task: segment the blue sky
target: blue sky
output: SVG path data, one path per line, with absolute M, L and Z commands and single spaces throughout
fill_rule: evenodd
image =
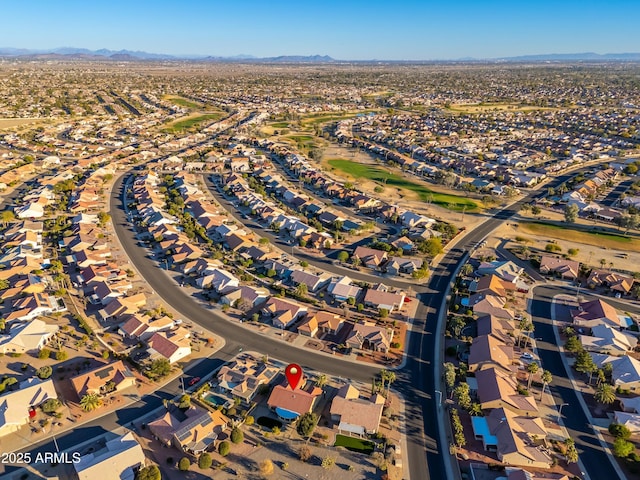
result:
M 401 0 L 394 2 L 352 0 L 315 2 L 280 0 L 184 0 L 179 2 L 138 0 L 99 2 L 68 0 L 32 0 L 27 2 L 2 2 L 2 20 L 0 24 L 0 47 L 35 48 L 75 47 L 141 50 L 156 53 L 226 56 L 245 54 L 259 56 L 327 54 L 337 59 L 373 59 L 406 60 L 455 59 L 464 57 L 489 58 L 530 54 L 595 52 L 600 53 L 640 52 L 640 1 L 543 0 L 537 1 L 462 0 L 455 3 L 427 0 Z

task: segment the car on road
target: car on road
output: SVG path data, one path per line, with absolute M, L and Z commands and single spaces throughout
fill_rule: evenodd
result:
M 199 382 L 202 379 L 199 377 L 193 377 L 189 382 L 189 386 L 192 386 Z
M 528 360 L 533 360 L 534 357 L 533 356 L 531 353 L 526 352 L 522 354 L 520 358 Z

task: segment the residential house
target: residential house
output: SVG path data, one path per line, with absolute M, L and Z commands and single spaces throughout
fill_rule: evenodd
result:
M 364 301 L 365 306 L 371 307 L 377 309 L 385 309 L 389 312 L 402 309 L 406 300 L 405 294 L 399 293 L 392 293 L 387 291 L 385 285 L 380 284 L 374 288 L 369 288 L 365 294 Z
M 315 292 L 325 286 L 330 282 L 331 278 L 330 274 L 324 273 L 318 275 L 300 270 L 296 270 L 291 273 L 290 278 L 293 283 L 297 285 L 302 284 L 306 285 L 309 292 Z
M 498 338 L 491 335 L 482 335 L 473 339 L 468 359 L 469 371 L 473 372 L 487 368 L 500 367 L 507 371 L 511 370 L 515 357 L 513 346 L 505 344 Z
M 117 298 L 105 306 L 105 308 L 98 311 L 98 315 L 103 322 L 105 322 L 126 316 L 136 314 L 146 303 L 146 296 L 142 293 L 126 297 Z
M 477 330 L 477 336 L 491 335 L 492 337 L 496 338 L 506 345 L 514 345 L 516 339 L 520 331 L 516 329 L 514 321 L 489 315 L 485 315 L 478 318 L 476 322 Z
M 307 308 L 292 301 L 283 298 L 271 297 L 262 308 L 263 315 L 269 316 L 272 320 L 272 324 L 277 328 L 287 328 L 300 318 L 307 312 Z
M 221 304 L 234 305 L 241 299 L 248 307 L 253 308 L 267 300 L 271 294 L 268 289 L 261 287 L 254 287 L 243 285 L 230 291 L 221 297 Z
M 478 387 L 477 390 L 477 395 L 483 410 L 499 408 L 504 408 L 523 416 L 537 416 L 539 411 L 536 401 L 533 396 L 520 395 L 517 388 L 518 384 L 516 379 L 508 372 L 496 367 L 491 367 L 476 371 L 475 376 Z
M 497 260 L 492 262 L 482 262 L 476 270 L 476 274 L 481 276 L 488 275 L 495 275 L 504 280 L 513 283 L 517 283 L 520 279 L 524 271 L 524 269 L 511 261 L 499 261 Z
M 0 334 L 0 350 L 3 354 L 16 353 L 23 353 L 40 351 L 57 333 L 59 329 L 58 325 L 50 325 L 38 319 L 22 322 L 15 321 L 9 322 L 6 326 L 8 333 L 4 335 Z
M 352 284 L 352 279 L 346 276 L 334 278 L 330 283 L 327 289 L 328 293 L 332 295 L 336 301 L 342 302 L 346 301 L 350 298 L 358 299 L 361 293 L 362 289 Z
M 217 389 L 231 396 L 240 398 L 247 402 L 252 401 L 256 394 L 260 385 L 268 385 L 275 377 L 279 370 L 267 362 L 262 361 L 254 356 L 246 353 L 244 353 L 219 369 L 217 376 Z
M 580 266 L 579 262 L 572 260 L 547 255 L 543 255 L 540 262 L 540 272 L 544 274 L 552 274 L 557 275 L 564 279 L 571 280 L 575 280 L 579 277 Z
M 626 355 L 616 357 L 594 353 L 590 353 L 593 359 L 598 368 L 602 368 L 607 363 L 612 364 L 612 379 L 614 386 L 618 387 L 623 390 L 628 390 L 631 392 L 640 392 L 640 362 L 633 357 Z
M 577 326 L 591 329 L 596 326 L 601 325 L 608 325 L 615 328 L 627 328 L 629 325 L 625 322 L 624 317 L 621 318 L 614 307 L 600 299 L 596 299 L 588 302 L 584 302 L 580 303 L 577 309 L 570 312 L 573 318 L 573 323 Z
M 166 358 L 171 364 L 175 363 L 191 354 L 191 344 L 189 339 L 190 335 L 187 329 L 180 327 L 175 330 L 169 331 L 159 331 L 154 333 L 147 342 L 149 355 L 151 359 L 160 358 Z
M 288 384 L 283 384 L 277 385 L 273 388 L 266 404 L 282 419 L 286 421 L 292 421 L 298 418 L 302 414 L 311 412 L 318 396 L 322 393 L 322 389 L 311 385 L 306 385 L 307 381 L 303 379 L 299 382 L 304 386 L 294 389 L 290 388 Z
M 493 409 L 487 418 L 490 434 L 497 438 L 497 454 L 499 461 L 507 465 L 524 466 L 539 468 L 551 468 L 553 461 L 546 447 L 545 441 L 547 433 L 541 418 L 537 417 L 523 417 L 504 408 Z
M 181 451 L 196 455 L 212 449 L 220 434 L 227 430 L 230 420 L 218 410 L 209 411 L 193 405 L 185 411 L 177 408 L 171 408 L 159 418 L 149 423 L 148 427 L 151 434 L 167 447 L 174 447 Z
M 609 288 L 612 291 L 627 295 L 633 287 L 634 281 L 633 277 L 608 270 L 597 269 L 593 269 L 590 274 L 587 280 L 587 284 L 590 288 L 594 288 L 602 286 Z
M 131 387 L 136 387 L 136 378 L 129 368 L 120 360 L 110 364 L 101 366 L 86 373 L 71 378 L 72 385 L 79 399 L 88 394 L 107 395 L 113 392 L 120 392 Z
M 199 288 L 210 288 L 218 293 L 227 291 L 239 287 L 240 282 L 239 279 L 229 272 L 220 268 L 214 268 L 212 269 L 208 269 L 204 271 L 201 277 L 196 280 L 196 283 Z
M 44 380 L 33 377 L 18 384 L 18 388 L 0 396 L 0 438 L 13 433 L 29 423 L 30 415 L 30 411 L 40 406 L 45 400 L 58 398 L 52 379 Z
M 361 398 L 361 392 L 349 384 L 345 384 L 338 391 L 331 404 L 330 413 L 332 421 L 337 423 L 339 431 L 362 436 L 375 434 L 378 430 L 385 402 L 385 398 L 380 395 L 376 394 L 368 398 Z
M 58 301 L 55 297 L 42 293 L 35 293 L 14 300 L 11 305 L 11 312 L 4 318 L 8 322 L 15 320 L 30 320 L 40 316 L 47 315 L 59 311 L 65 311 L 66 307 L 58 305 Z
M 345 342 L 348 347 L 359 349 L 366 349 L 386 353 L 391 348 L 391 344 L 393 337 L 393 329 L 380 327 L 369 322 L 359 323 L 354 325 Z
M 638 343 L 637 337 L 621 331 L 617 328 L 607 325 L 596 325 L 591 328 L 591 335 L 579 335 L 579 339 L 584 349 L 593 352 L 616 356 L 621 356 L 635 349 Z
M 475 315 L 491 315 L 501 319 L 513 320 L 515 319 L 515 315 L 513 311 L 505 307 L 507 301 L 502 297 L 491 295 L 486 295 L 482 294 L 473 298 L 476 303 L 471 306 Z
M 380 267 L 382 263 L 383 263 L 387 260 L 388 256 L 387 252 L 366 247 L 358 246 L 353 253 L 353 257 L 357 258 L 364 265 L 369 268 L 376 269 Z
M 105 472 L 109 472 L 110 476 L 119 480 L 135 480 L 136 473 L 140 468 L 144 467 L 147 461 L 141 446 L 135 438 L 132 431 L 107 441 L 104 447 L 92 452 L 81 456 L 78 462 L 74 462 L 73 467 L 79 480 L 92 480 L 105 477 Z

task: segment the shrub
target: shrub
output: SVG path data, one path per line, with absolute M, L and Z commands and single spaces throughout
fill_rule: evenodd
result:
M 43 412 L 46 413 L 54 413 L 57 409 L 61 407 L 61 403 L 58 399 L 54 398 L 50 398 L 46 400 L 46 401 L 42 403 L 41 407 Z
M 240 429 L 236 427 L 231 431 L 230 438 L 232 442 L 232 443 L 237 444 L 241 443 L 244 439 L 244 437 L 243 433 Z
M 298 453 L 299 459 L 304 462 L 305 462 L 311 458 L 311 450 L 308 446 L 304 445 L 299 448 Z
M 322 459 L 322 463 L 321 464 L 322 468 L 327 469 L 331 469 L 335 464 L 335 459 L 332 457 L 326 457 Z
M 190 460 L 186 457 L 182 457 L 184 458 L 181 458 L 178 464 L 178 467 L 180 471 L 188 471 L 191 465 Z
M 230 453 L 230 443 L 227 441 L 223 441 L 219 444 L 218 448 L 218 452 L 221 456 L 225 457 L 226 456 Z
M 267 476 L 273 474 L 274 470 L 274 466 L 272 460 L 268 459 L 263 460 L 265 461 L 260 462 L 259 466 L 259 470 L 262 475 Z
M 161 473 L 159 469 L 156 465 L 149 465 L 151 466 L 144 467 L 139 470 L 135 478 L 137 480 L 161 480 Z
M 624 425 L 619 424 L 615 423 L 611 423 L 608 429 L 611 434 L 612 435 L 617 438 L 621 438 L 625 440 L 629 439 L 631 435 L 629 428 Z
M 208 469 L 211 467 L 212 463 L 212 459 L 210 455 L 210 454 L 205 452 L 201 454 L 198 460 L 198 467 L 203 470 Z
M 38 356 L 39 359 L 47 359 L 49 358 L 51 354 L 51 350 L 44 348 L 39 351 Z
M 44 366 L 39 368 L 37 372 L 37 376 L 41 379 L 47 379 L 52 376 L 53 371 L 52 367 L 48 366 Z
M 56 360 L 59 361 L 65 361 L 68 357 L 68 353 L 64 350 L 58 350 L 60 351 L 56 352 Z
M 622 438 L 618 438 L 614 441 L 613 448 L 613 454 L 617 457 L 623 458 L 629 456 L 633 452 L 634 448 L 634 444 Z
M 247 416 L 245 420 L 245 424 L 249 426 L 253 425 L 255 420 L 253 416 Z

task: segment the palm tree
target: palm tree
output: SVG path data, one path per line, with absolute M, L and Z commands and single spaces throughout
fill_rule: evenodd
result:
M 321 388 L 326 385 L 328 379 L 326 374 L 322 374 L 318 376 L 315 383 L 317 384 L 315 385 Z
M 599 262 L 602 268 L 604 268 L 607 262 L 608 261 L 604 258 L 601 258 Z
M 616 400 L 616 396 L 615 391 L 611 385 L 607 383 L 603 382 L 598 386 L 594 395 L 594 399 L 600 404 L 605 405 L 610 405 Z
M 467 263 L 462 268 L 462 274 L 466 276 L 470 275 L 473 271 L 473 267 L 471 264 Z
M 528 379 L 528 383 L 527 388 L 529 391 L 532 382 L 533 376 L 539 369 L 537 363 L 533 362 L 528 365 L 526 369 L 529 374 Z
M 396 379 L 396 374 L 392 371 L 388 371 L 387 378 L 387 393 L 386 397 L 387 399 L 389 398 L 390 390 L 390 386 Z
M 102 405 L 102 399 L 95 394 L 85 394 L 80 401 L 80 404 L 83 410 L 88 412 L 92 411 L 96 409 Z
M 542 382 L 543 382 L 543 386 L 541 390 L 541 394 L 540 401 L 542 401 L 542 399 L 545 389 L 548 384 L 552 382 L 553 378 L 551 372 L 547 370 L 544 370 L 541 376 Z
M 380 371 L 380 375 L 382 383 L 382 389 L 384 392 L 385 387 L 385 383 L 387 379 L 390 372 L 388 370 L 384 369 Z

